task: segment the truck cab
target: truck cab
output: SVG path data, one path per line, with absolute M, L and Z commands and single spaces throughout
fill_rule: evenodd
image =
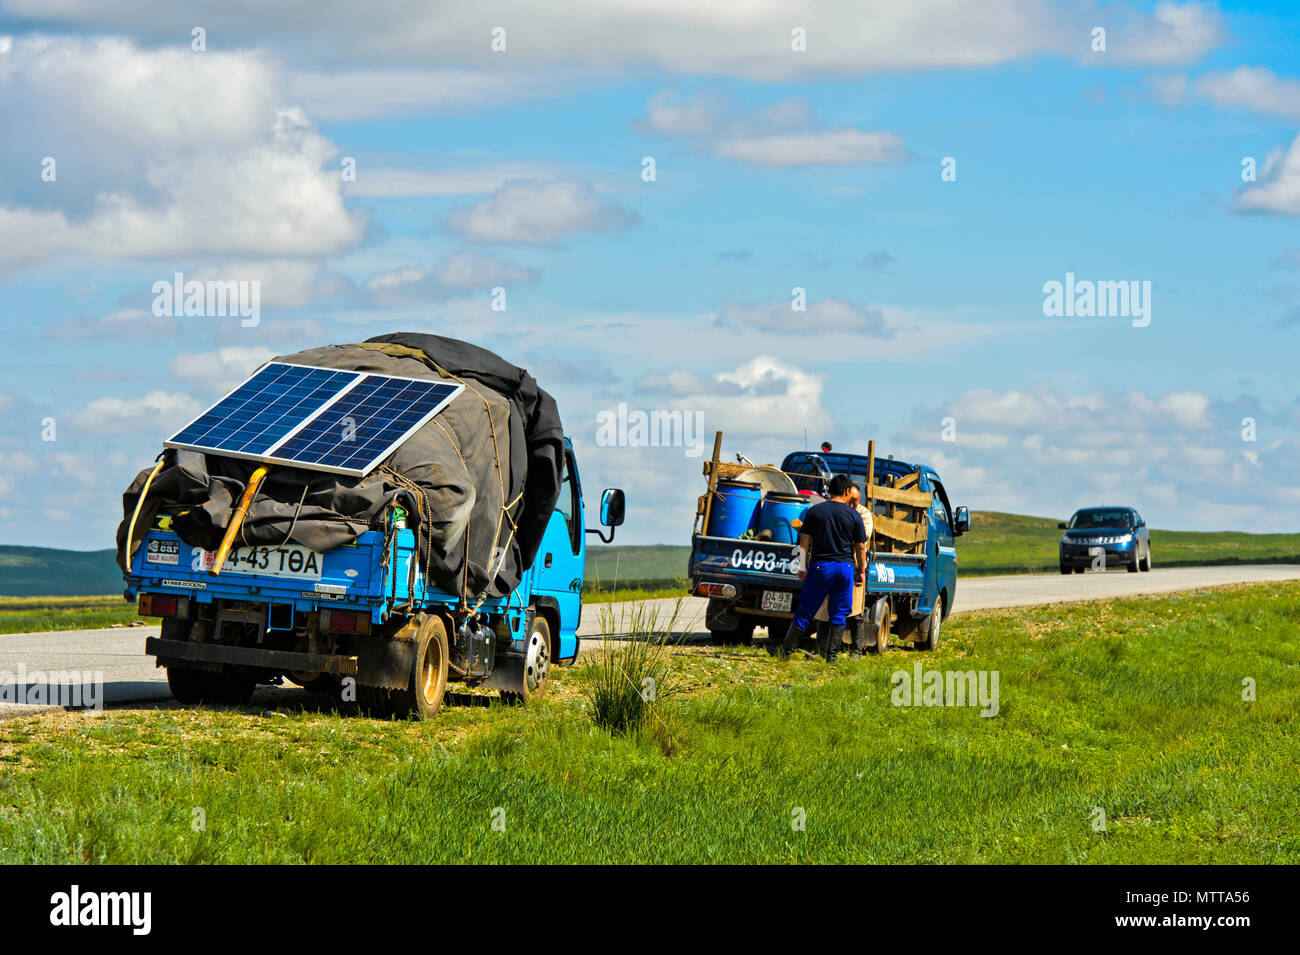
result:
M 551 664 L 571 664 L 577 656 L 586 535 L 593 532 L 610 541 L 624 517 L 623 491 L 608 488 L 601 497 L 601 522 L 610 532 L 586 529 L 579 470 L 570 439 L 564 438 L 562 489 L 533 563 L 513 592 L 498 598 L 463 596 L 433 586 L 422 571 L 412 519 L 400 506 L 389 507 L 385 528 L 366 531 L 350 543 L 319 553 L 297 544 L 233 548 L 216 574 L 213 553 L 186 543 L 171 529 L 171 515 L 165 509 L 146 532 L 125 576 L 127 600 L 137 600 L 140 615 L 161 617 L 161 636 L 146 640 L 146 651 L 165 669 L 174 696 L 182 702 L 245 703 L 257 685 L 290 682 L 355 703 L 380 714 L 431 716 L 439 709 L 449 681 L 498 690 L 506 700 L 527 701 L 545 694 Z

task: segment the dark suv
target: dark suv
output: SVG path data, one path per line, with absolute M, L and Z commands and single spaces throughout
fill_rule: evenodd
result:
M 1083 573 L 1099 555 L 1105 558 L 1103 567 L 1123 565 L 1129 572 L 1148 571 L 1152 568 L 1149 534 L 1146 524 L 1135 509 L 1127 507 L 1094 507 L 1077 510 L 1069 522 L 1058 523 L 1058 527 L 1066 531 L 1059 543 L 1059 560 L 1060 574 Z

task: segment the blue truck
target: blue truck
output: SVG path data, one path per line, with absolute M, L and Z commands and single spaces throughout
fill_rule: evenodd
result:
M 136 601 L 141 616 L 162 618 L 160 636 L 146 640 L 146 650 L 166 672 L 171 692 L 180 702 L 246 703 L 257 684 L 281 685 L 285 679 L 309 689 L 333 694 L 379 714 L 434 716 L 442 704 L 449 680 L 497 690 L 508 699 L 526 701 L 544 695 L 551 665 L 572 663 L 577 655 L 587 535 L 595 533 L 608 543 L 623 520 L 625 505 L 622 489 L 603 491 L 599 521 L 609 532 L 587 529 L 579 473 L 571 441 L 565 437 L 563 484 L 534 562 L 514 592 L 467 607 L 456 594 L 431 587 L 420 569 L 411 519 L 400 506 L 389 507 L 387 532 L 370 529 L 350 543 L 319 553 L 295 544 L 231 548 L 218 576 L 212 573 L 213 553 L 186 543 L 170 527 L 172 514 L 165 508 L 146 532 L 126 575 L 126 599 Z
M 939 641 L 941 621 L 950 613 L 956 593 L 957 565 L 955 539 L 971 527 L 968 507 L 953 508 L 939 475 L 928 466 L 874 456 L 874 444 L 867 455 L 808 451 L 788 453 L 779 469 L 755 469 L 781 472 L 793 482 L 795 491 L 818 500 L 833 474 L 849 474 L 873 512 L 875 530 L 868 544 L 868 563 L 861 620 L 877 649 L 884 651 L 892 637 L 912 641 L 921 649 L 933 649 Z M 757 626 L 767 626 L 770 639 L 781 640 L 792 617 L 795 598 L 801 587 L 796 528 L 786 540 L 764 540 L 763 535 L 723 536 L 711 535 L 705 496 L 698 515 L 706 521 L 693 532 L 688 571 L 694 595 L 709 598 L 705 621 L 715 644 L 749 643 Z M 716 457 L 718 444 L 705 472 L 736 474 L 740 466 L 721 464 Z M 709 495 L 716 493 L 711 477 Z

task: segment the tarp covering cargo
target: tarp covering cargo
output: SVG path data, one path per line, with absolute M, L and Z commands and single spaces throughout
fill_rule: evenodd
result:
M 556 403 L 528 374 L 485 349 L 454 339 L 421 333 L 395 333 L 359 343 L 315 348 L 274 359 L 289 363 L 464 383 L 465 390 L 362 479 L 272 464 L 240 530 L 236 546 L 299 544 L 321 552 L 348 542 L 370 529 L 383 530 L 388 506 L 397 502 L 418 520 L 418 545 L 423 571 L 438 587 L 469 598 L 502 596 L 513 590 L 531 565 L 560 489 L 564 439 Z M 133 551 L 164 505 L 177 512 L 171 526 L 186 543 L 215 551 L 256 463 L 193 451 L 169 449 L 143 503 L 132 543 Z M 141 472 L 123 495 L 124 519 L 117 532 L 118 564 L 125 571 L 127 527 L 152 468 Z

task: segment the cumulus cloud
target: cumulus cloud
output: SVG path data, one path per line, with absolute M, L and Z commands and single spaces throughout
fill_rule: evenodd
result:
M 1207 74 L 1200 77 L 1194 83 L 1195 91 L 1220 107 L 1234 107 L 1291 118 L 1300 118 L 1300 80 L 1281 77 L 1271 70 L 1260 67 L 1240 66 L 1231 71 Z
M 675 73 L 736 76 L 766 81 L 826 76 L 847 77 L 918 68 L 983 67 L 1042 54 L 1079 55 L 1100 12 L 1091 5 L 1078 6 L 1056 0 L 992 0 L 974 5 L 946 0 L 830 0 L 807 6 L 793 19 L 788 2 L 757 0 L 742 7 L 685 0 L 587 0 L 542 7 L 528 0 L 507 0 L 494 4 L 490 24 L 475 5 L 390 0 L 379 17 L 347 0 L 319 0 L 305 19 L 297 7 L 270 5 L 249 0 L 178 7 L 167 0 L 143 0 L 129 4 L 106 4 L 93 0 L 4 0 L 8 12 L 78 29 L 125 33 L 159 42 L 175 41 L 199 22 L 230 42 L 273 48 L 289 46 L 313 63 L 364 69 L 425 68 L 435 59 L 442 71 L 465 67 L 498 73 L 505 59 L 513 72 L 549 67 L 597 74 L 644 66 Z M 1222 38 L 1222 26 L 1214 5 L 1162 2 L 1149 14 L 1116 4 L 1100 8 L 1112 24 L 1114 56 L 1129 62 L 1174 63 L 1200 55 Z M 476 76 L 458 95 L 468 99 L 530 92 L 506 78 L 495 88 Z M 434 91 L 415 96 L 416 104 L 378 100 L 375 110 L 442 108 L 441 97 Z M 507 54 L 492 52 L 488 30 L 495 23 L 506 26 Z M 794 52 L 791 31 L 796 25 L 806 31 L 806 50 Z M 462 81 L 452 72 L 442 81 L 451 87 Z
M 450 255 L 433 266 L 409 265 L 387 270 L 371 276 L 364 285 L 371 304 L 380 307 L 444 300 L 466 292 L 516 284 L 535 284 L 540 274 L 534 269 L 510 264 L 489 255 L 467 251 Z
M 210 352 L 178 354 L 170 361 L 170 370 L 175 377 L 197 383 L 210 390 L 224 392 L 235 386 L 275 355 L 270 349 L 261 345 L 248 346 L 226 346 Z
M 832 417 L 822 404 L 824 376 L 805 372 L 796 365 L 771 356 L 758 356 L 735 369 L 708 376 L 682 371 L 647 377 L 638 382 L 637 389 L 657 399 L 671 401 L 674 407 L 691 412 L 703 411 L 706 422 L 725 422 L 728 431 L 742 437 L 759 438 L 781 435 L 794 436 L 803 428 L 818 432 L 830 427 Z
M 201 409 L 196 401 L 188 395 L 155 390 L 137 398 L 101 397 L 65 415 L 63 421 L 71 431 L 96 435 L 118 435 L 136 431 L 159 432 L 179 427 L 198 414 Z
M 1235 197 L 1233 205 L 1236 210 L 1244 212 L 1263 212 L 1290 215 L 1300 215 L 1300 135 L 1285 150 L 1279 149 L 1270 153 L 1260 171 L 1257 181 L 1242 188 Z
M 972 389 L 921 416 L 925 422 L 900 433 L 902 457 L 925 461 L 938 469 L 955 501 L 986 509 L 1064 517 L 1078 507 L 1102 502 L 1133 504 L 1158 526 L 1178 528 L 1278 530 L 1300 518 L 1300 502 L 1291 492 L 1300 463 L 1300 447 L 1290 426 L 1268 427 L 1260 410 L 1249 410 L 1261 420 L 1259 442 L 1241 441 L 1242 407 L 1213 402 L 1206 394 L 1192 390 L 1160 394 L 1102 389 L 1069 395 L 1046 383 L 1025 389 Z M 955 421 L 955 441 L 942 439 L 943 419 Z
M 580 181 L 539 181 L 526 180 L 508 183 L 487 199 L 472 207 L 452 210 L 447 217 L 447 225 L 470 241 L 486 243 L 511 243 L 550 244 L 569 236 L 582 233 L 601 233 L 625 229 L 638 221 L 637 214 L 601 197 L 588 183 Z
M 344 207 L 339 172 L 324 167 L 336 151 L 298 108 L 284 105 L 284 91 L 276 70 L 256 54 L 143 49 L 123 40 L 37 37 L 21 40 L 0 57 L 0 125 L 28 130 L 25 139 L 40 141 L 54 163 L 54 181 L 44 181 L 32 167 L 30 153 L 10 137 L 0 148 L 0 179 L 7 184 L 0 194 L 0 269 L 63 255 L 109 258 L 194 255 L 299 256 L 338 253 L 357 243 L 363 235 L 364 219 Z
M 546 163 L 532 162 L 494 162 L 463 166 L 444 166 L 423 169 L 359 168 L 356 180 L 345 184 L 345 194 L 365 198 L 408 198 L 412 197 L 485 195 L 496 191 L 509 181 L 525 179 L 552 179 L 560 177 L 558 169 Z
M 853 126 L 821 127 L 810 104 L 802 98 L 785 99 L 761 111 L 747 110 L 735 101 L 712 92 L 681 101 L 673 92 L 662 92 L 647 103 L 647 117 L 640 125 L 648 132 L 684 138 L 714 156 L 752 165 L 777 167 L 862 164 L 895 160 L 904 157 L 903 140 L 892 132 L 863 130 Z

